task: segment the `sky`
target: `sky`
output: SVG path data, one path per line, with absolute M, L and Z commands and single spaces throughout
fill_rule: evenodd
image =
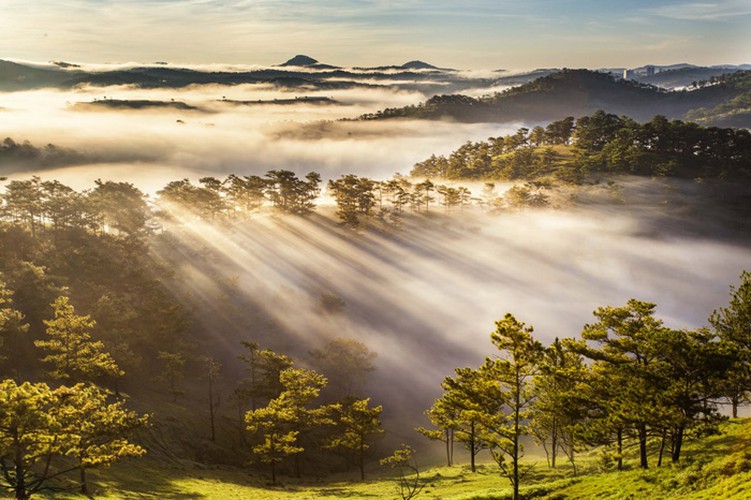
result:
M 747 0 L 706 0 L 694 2 L 667 0 L 480 0 L 462 2 L 447 0 L 49 0 L 0 0 L 0 58 L 35 61 L 124 62 L 218 63 L 272 65 L 302 53 L 324 62 L 344 66 L 400 64 L 417 58 L 439 66 L 466 69 L 528 69 L 540 67 L 627 67 L 688 62 L 701 65 L 751 63 L 751 3 Z

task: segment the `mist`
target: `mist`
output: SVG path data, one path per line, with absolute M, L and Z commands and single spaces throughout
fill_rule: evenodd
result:
M 589 203 L 573 206 L 489 215 L 477 207 L 447 215 L 438 210 L 430 214 L 407 216 L 399 229 L 374 228 L 357 232 L 339 226 L 329 207 L 308 218 L 263 215 L 228 228 L 186 218 L 180 227 L 172 229 L 154 251 L 158 259 L 179 271 L 173 290 L 192 301 L 201 332 L 211 332 L 211 343 L 230 364 L 241 340 L 253 340 L 295 356 L 304 364 L 310 350 L 323 347 L 327 341 L 342 337 L 357 339 L 379 354 L 365 393 L 384 404 L 385 418 L 402 431 L 414 426 L 441 391 L 439 383 L 457 367 L 480 365 L 485 357 L 496 354 L 489 338 L 495 322 L 508 312 L 535 328 L 535 336 L 547 345 L 556 337 L 577 337 L 595 309 L 604 305 L 622 306 L 631 298 L 657 303 L 657 316 L 673 329 L 703 327 L 712 310 L 728 303 L 728 287 L 750 263 L 748 243 L 716 237 L 710 224 L 699 231 L 688 230 L 693 215 L 667 210 L 660 212 L 661 198 L 654 196 L 648 183 L 625 184 L 625 196 L 635 203 L 629 209 L 618 203 Z M 324 307 L 327 296 L 341 301 L 341 307 L 331 310 Z
M 327 179 L 355 171 L 362 175 L 385 179 L 398 171 L 407 172 L 413 164 L 433 154 L 448 153 L 467 140 L 480 140 L 514 131 L 520 125 L 462 124 L 443 122 L 402 121 L 371 123 L 337 120 L 351 118 L 386 107 L 415 104 L 425 99 L 424 94 L 393 89 L 362 89 L 301 92 L 289 92 L 267 85 L 214 86 L 206 85 L 177 90 L 165 89 L 136 89 L 128 87 L 83 88 L 66 91 L 47 90 L 0 93 L 0 137 L 10 137 L 17 141 L 27 140 L 38 147 L 50 144 L 73 149 L 90 159 L 86 165 L 76 165 L 73 172 L 62 168 L 48 173 L 30 166 L 0 165 L 1 173 L 16 178 L 37 174 L 43 177 L 54 176 L 78 189 L 101 177 L 136 182 L 142 189 L 153 192 L 169 174 L 171 179 L 233 173 L 241 175 L 262 174 L 271 169 L 283 168 L 299 172 L 318 171 Z M 137 110 L 109 109 L 106 105 L 95 111 L 84 109 L 78 103 L 102 103 L 108 100 L 178 102 L 198 108 L 191 110 L 145 108 Z M 295 97 L 325 97 L 333 102 L 329 104 L 294 101 Z M 293 100 L 292 104 L 278 104 L 275 100 Z
M 489 338 L 495 322 L 508 312 L 534 327 L 537 337 L 547 344 L 556 337 L 576 337 L 598 306 L 624 304 L 630 297 L 658 303 L 657 315 L 673 328 L 701 327 L 713 309 L 726 303 L 728 287 L 751 262 L 748 244 L 721 237 L 708 218 L 699 230 L 692 229 L 696 214 L 669 211 L 661 183 L 627 185 L 628 203 L 587 203 L 535 211 L 489 215 L 477 208 L 450 215 L 406 216 L 400 228 L 381 227 L 358 232 L 340 227 L 330 206 L 307 218 L 260 215 L 232 226 L 214 225 L 188 217 L 154 240 L 153 257 L 176 271 L 172 292 L 194 306 L 195 330 L 231 365 L 243 340 L 254 340 L 304 361 L 308 352 L 339 336 L 360 340 L 379 355 L 366 392 L 385 405 L 385 418 L 411 428 L 440 392 L 440 381 L 461 366 L 475 366 L 494 352 Z M 466 141 L 510 134 L 525 124 L 462 124 L 445 121 L 338 121 L 385 108 L 420 103 L 425 94 L 394 89 L 366 89 L 290 92 L 264 84 L 144 90 L 127 87 L 80 88 L 69 91 L 41 90 L 0 94 L 0 136 L 75 149 L 90 161 L 51 169 L 2 164 L 0 174 L 15 179 L 37 174 L 85 190 L 97 179 L 129 181 L 151 195 L 171 180 L 225 174 L 260 175 L 272 169 L 320 172 L 326 180 L 349 172 L 384 180 L 433 154 L 447 154 Z M 82 110 L 75 104 L 109 99 L 183 102 L 198 109 Z M 304 96 L 329 98 L 332 103 L 274 102 Z M 322 304 L 326 296 L 341 299 L 343 306 L 331 312 Z M 673 199 L 677 207 L 696 202 L 690 191 Z

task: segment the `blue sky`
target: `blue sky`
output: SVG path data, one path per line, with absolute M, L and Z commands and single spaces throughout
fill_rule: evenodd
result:
M 666 0 L 481 0 L 462 2 L 442 0 L 278 0 L 0 0 L 0 58 L 94 62 L 165 61 L 184 63 L 276 64 L 300 52 L 336 65 L 382 65 L 420 59 L 439 65 L 469 69 L 630 66 L 684 62 L 707 64 L 751 62 L 751 0 L 709 0 L 689 2 Z

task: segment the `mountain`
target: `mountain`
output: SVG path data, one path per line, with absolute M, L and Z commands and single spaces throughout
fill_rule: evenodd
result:
M 302 67 L 321 70 L 338 69 L 338 67 L 336 66 L 321 63 L 315 59 L 305 55 L 296 55 L 294 57 L 279 65 L 279 67 Z
M 415 61 L 410 61 L 400 66 L 401 68 L 406 69 L 431 69 L 435 70 L 440 69 L 435 66 L 419 60 L 413 60 Z
M 8 61 L 0 60 L 0 91 L 9 91 L 24 90 L 30 88 L 35 88 L 54 87 L 71 78 L 76 76 L 80 72 L 54 68 L 40 68 Z
M 314 65 L 319 63 L 319 61 L 315 59 L 305 55 L 297 55 L 292 58 L 281 64 L 282 67 L 287 66 L 297 66 L 302 67 L 307 66 Z
M 29 65 L 0 60 L 0 91 L 9 91 L 42 88 L 59 88 L 64 89 L 85 85 L 98 86 L 129 85 L 141 88 L 180 88 L 196 84 L 210 84 L 229 85 L 263 83 L 291 89 L 304 87 L 306 91 L 312 88 L 321 90 L 336 89 L 385 87 L 422 92 L 428 96 L 440 92 L 456 92 L 471 88 L 488 87 L 492 84 L 492 79 L 483 77 L 469 78 L 450 70 L 395 66 L 380 68 L 359 68 L 345 69 L 321 63 L 309 56 L 298 55 L 279 66 L 247 71 L 199 71 L 159 64 L 107 71 L 88 71 L 83 68 L 53 66 L 41 68 Z M 413 61 L 407 65 L 431 66 L 418 61 Z
M 640 120 L 647 120 L 658 114 L 673 118 L 681 118 L 689 111 L 699 108 L 713 108 L 744 93 L 743 86 L 729 82 L 705 86 L 692 91 L 670 91 L 628 80 L 618 79 L 608 74 L 587 70 L 573 70 L 565 69 L 489 97 L 476 98 L 460 95 L 443 95 L 433 97 L 419 105 L 387 109 L 374 114 L 364 115 L 361 119 L 405 118 L 436 119 L 446 118 L 464 122 L 540 122 L 560 119 L 570 116 L 586 116 L 599 109 Z

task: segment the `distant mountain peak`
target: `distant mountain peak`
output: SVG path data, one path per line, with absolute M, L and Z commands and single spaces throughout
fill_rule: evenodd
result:
M 309 66 L 318 64 L 317 60 L 308 56 L 299 54 L 288 60 L 279 66 Z
M 418 60 L 414 60 L 406 63 L 401 66 L 401 68 L 408 69 L 438 69 L 437 67 L 422 61 Z

